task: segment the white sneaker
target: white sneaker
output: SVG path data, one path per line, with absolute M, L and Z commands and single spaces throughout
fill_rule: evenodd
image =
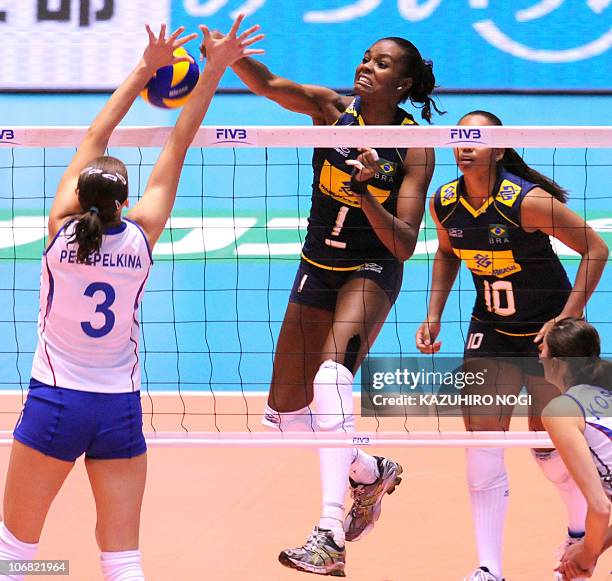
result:
M 559 564 L 563 556 L 568 548 L 577 543 L 582 541 L 582 537 L 574 537 L 568 536 L 559 546 L 555 552 L 555 567 Z M 558 572 L 554 572 L 554 581 L 564 581 L 564 578 L 562 574 Z M 587 578 L 573 578 L 572 581 L 587 581 Z
M 463 581 L 500 581 L 497 577 L 490 573 L 486 567 L 480 567 L 475 570 L 469 575 L 465 577 Z M 503 578 L 501 581 L 504 581 Z

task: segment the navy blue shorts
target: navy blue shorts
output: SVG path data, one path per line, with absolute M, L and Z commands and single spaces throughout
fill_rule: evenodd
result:
M 403 275 L 403 264 L 394 260 L 388 260 L 377 262 L 369 262 L 362 265 L 357 270 L 341 271 L 329 270 L 318 267 L 302 259 L 295 278 L 289 301 L 322 309 L 333 312 L 335 309 L 339 290 L 350 280 L 358 278 L 372 279 L 387 295 L 392 306 L 395 302 L 401 289 Z
M 518 333 L 517 325 L 502 325 L 498 322 L 481 321 L 472 319 L 469 326 L 466 344 L 464 350 L 464 358 L 510 358 L 506 361 L 521 367 L 527 375 L 544 376 L 543 368 L 539 361 L 539 345 L 533 342 L 537 332 L 526 334 Z
M 83 454 L 92 459 L 114 459 L 135 457 L 146 452 L 146 444 L 142 429 L 142 410 L 139 392 L 112 394 L 95 393 L 49 386 L 32 379 L 26 402 L 13 434 L 17 441 L 46 455 L 65 461 L 74 461 Z

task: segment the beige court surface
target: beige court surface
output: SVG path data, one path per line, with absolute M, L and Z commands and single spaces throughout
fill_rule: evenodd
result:
M 317 452 L 307 448 L 149 448 L 149 472 L 143 510 L 141 543 L 146 577 L 150 581 L 292 581 L 322 578 L 286 569 L 276 561 L 279 550 L 302 544 L 319 515 L 320 489 Z M 459 581 L 476 563 L 467 492 L 464 482 L 464 453 L 462 449 L 370 448 L 373 453 L 392 456 L 404 466 L 404 480 L 395 493 L 384 498 L 382 517 L 370 536 L 347 547 L 347 577 L 349 581 Z M 554 549 L 563 538 L 567 519 L 553 487 L 540 473 L 527 449 L 509 449 L 506 456 L 512 489 L 505 541 L 505 573 L 507 581 L 551 581 Z M 53 505 L 41 540 L 39 558 L 70 559 L 70 580 L 99 581 L 98 551 L 94 539 L 95 514 L 83 464 L 79 461 Z M 244 429 L 244 403 L 234 399 L 217 401 L 217 424 L 224 429 Z M 171 422 L 175 428 L 183 404 L 153 401 L 153 422 L 166 429 Z M 187 409 L 194 414 L 183 418 L 189 429 L 204 427 L 211 417 L 208 413 L 209 400 L 186 398 Z M 612 550 L 609 557 L 601 558 L 594 580 L 612 580 Z M 258 398 L 248 398 L 249 428 L 257 430 Z M 4 475 L 10 448 L 0 448 L 0 470 Z M 151 402 L 145 399 L 145 428 L 151 429 Z M 10 413 L 2 413 L 3 425 L 14 420 Z M 363 419 L 359 423 L 372 430 L 371 423 Z M 4 405 L 3 410 L 16 408 Z

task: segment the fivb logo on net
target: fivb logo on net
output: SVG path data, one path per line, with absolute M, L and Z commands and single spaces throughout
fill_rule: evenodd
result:
M 484 136 L 484 130 L 479 128 L 467 127 L 457 127 L 449 129 L 449 138 L 448 145 L 471 145 L 486 146 L 487 142 Z
M 2 143 L 15 145 L 18 144 L 14 141 L 15 137 L 15 130 L 11 129 L 6 129 L 0 128 L 0 145 Z
M 214 130 L 215 140 L 211 143 L 216 144 L 225 144 L 252 145 L 252 143 L 249 139 L 249 131 L 244 128 L 221 127 Z

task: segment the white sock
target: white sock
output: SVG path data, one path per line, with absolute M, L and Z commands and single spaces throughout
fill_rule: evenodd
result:
M 289 412 L 279 412 L 273 409 L 270 405 L 266 403 L 262 420 L 262 424 L 268 428 L 275 429 L 281 432 L 302 432 L 306 431 L 311 432 L 315 430 L 315 419 L 312 412 L 308 406 L 298 410 Z
M 317 414 L 316 425 L 318 431 L 329 432 L 354 432 L 353 397 L 352 389 L 354 379 L 352 373 L 345 367 L 329 359 L 321 365 L 314 379 L 314 399 Z M 332 530 L 336 543 L 342 546 L 344 542 L 344 506 L 348 485 L 348 478 L 354 452 L 352 448 L 320 448 L 319 452 L 320 458 L 323 504 L 319 527 Z
M 557 450 L 551 450 L 543 451 L 531 450 L 536 462 L 548 480 L 554 484 L 565 506 L 568 516 L 568 532 L 573 536 L 579 536 L 584 533 L 587 510 L 587 505 L 583 495 L 568 471 L 562 459 Z
M 110 552 L 101 552 L 101 567 L 103 576 L 105 581 L 145 581 L 144 575 L 141 562 L 141 554 L 139 550 L 128 550 L 130 551 Z
M 29 560 L 34 559 L 38 548 L 38 543 L 25 543 L 17 539 L 6 527 L 4 522 L 0 522 L 0 560 Z M 26 575 L 14 574 L 16 575 L 2 575 L 1 578 L 7 581 L 22 581 Z
M 466 452 L 468 489 L 469 489 L 479 562 L 479 566 L 485 566 L 497 579 L 502 579 L 502 561 L 503 535 L 509 495 L 507 474 L 504 463 L 504 450 L 495 448 L 468 448 Z
M 358 448 L 354 448 L 354 457 L 350 469 L 350 477 L 354 482 L 362 484 L 371 484 L 375 482 L 380 475 L 377 461 L 375 457 L 368 454 Z

